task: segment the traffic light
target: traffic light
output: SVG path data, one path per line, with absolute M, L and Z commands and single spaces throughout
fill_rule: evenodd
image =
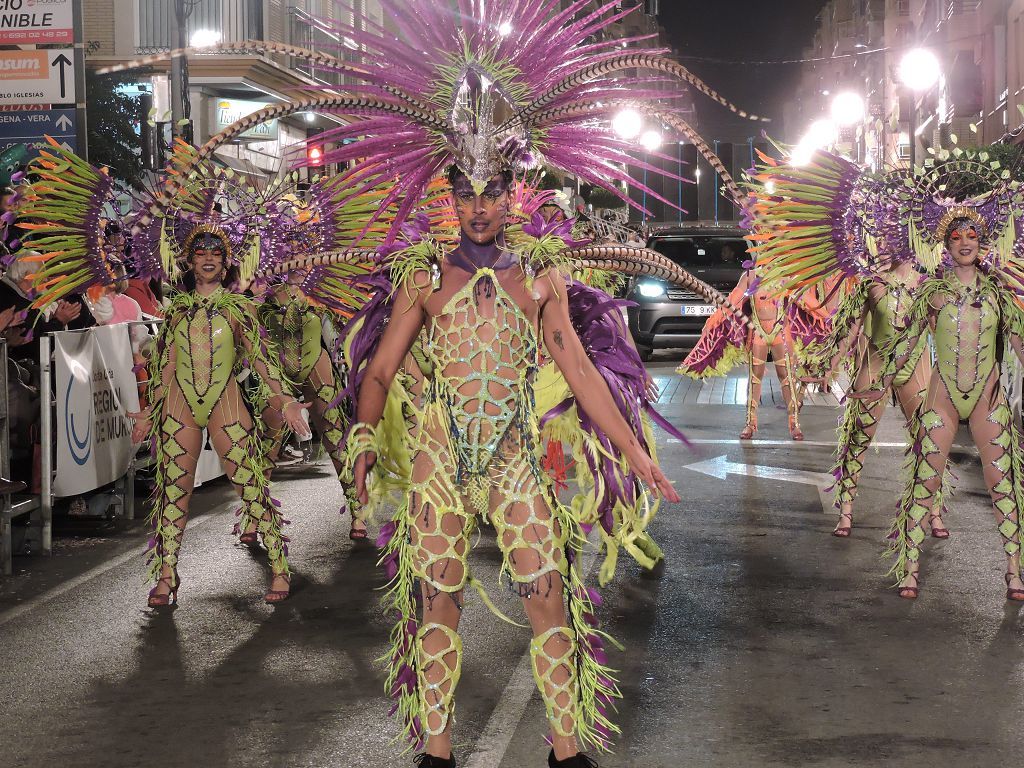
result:
M 323 162 L 323 150 L 321 145 L 317 144 L 307 144 L 306 151 L 307 164 L 311 166 L 321 166 Z

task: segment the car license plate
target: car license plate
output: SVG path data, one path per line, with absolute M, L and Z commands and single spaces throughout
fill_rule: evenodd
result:
M 711 316 L 714 312 L 714 307 L 707 304 L 701 304 L 697 305 L 682 305 L 682 314 L 685 316 Z

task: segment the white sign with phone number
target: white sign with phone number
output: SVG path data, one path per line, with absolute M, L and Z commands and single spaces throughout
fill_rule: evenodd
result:
M 0 45 L 59 44 L 74 44 L 73 6 L 73 0 L 0 0 Z

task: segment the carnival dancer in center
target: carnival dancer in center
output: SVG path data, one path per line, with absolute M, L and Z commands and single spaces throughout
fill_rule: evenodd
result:
M 349 448 L 355 459 L 356 492 L 367 503 L 366 477 L 376 458 L 377 429 L 394 376 L 421 331 L 427 333 L 424 349 L 434 369 L 423 400 L 422 422 L 415 427 L 412 485 L 404 532 L 399 533 L 399 567 L 422 584 L 423 622 L 414 640 L 429 765 L 450 765 L 452 704 L 461 669 L 462 642 L 458 632 L 464 590 L 470 577 L 466 559 L 477 513 L 493 522 L 504 557 L 503 571 L 517 587 L 535 635 L 530 647 L 536 679 L 547 710 L 553 745 L 553 764 L 579 765 L 576 735 L 579 724 L 576 687 L 586 677 L 603 674 L 598 660 L 577 652 L 582 613 L 593 609 L 568 552 L 578 549 L 583 537 L 577 522 L 556 499 L 549 479 L 538 464 L 538 415 L 534 412 L 532 388 L 542 343 L 559 367 L 579 402 L 612 440 L 638 476 L 672 502 L 679 497 L 622 418 L 605 383 L 583 350 L 569 317 L 565 277 L 553 268 L 531 275 L 519 256 L 503 247 L 511 172 L 495 173 L 479 193 L 465 173 L 454 167 L 449 174 L 462 230 L 462 242 L 437 265 L 421 264 L 398 286 L 391 321 L 364 379 Z

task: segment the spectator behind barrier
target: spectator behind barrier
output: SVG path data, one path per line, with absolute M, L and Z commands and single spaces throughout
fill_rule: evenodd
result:
M 126 280 L 126 287 L 118 292 L 134 300 L 143 313 L 150 318 L 159 318 L 163 316 L 160 281 L 134 278 Z M 109 222 L 104 227 L 105 247 L 112 256 L 125 264 L 132 264 L 130 241 L 126 239 L 122 227 L 116 222 Z

